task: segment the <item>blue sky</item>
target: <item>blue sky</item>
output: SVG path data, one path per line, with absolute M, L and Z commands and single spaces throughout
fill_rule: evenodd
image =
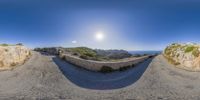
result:
M 200 2 L 197 0 L 167 0 L 169 1 L 159 0 L 140 1 L 134 0 L 58 0 L 45 2 L 37 1 L 20 1 L 4 0 L 0 2 L 0 43 L 17 43 L 21 42 L 32 48 L 36 47 L 61 46 L 67 47 L 82 46 L 87 46 L 92 48 L 111 49 L 143 50 L 162 50 L 167 45 L 174 42 L 193 42 L 200 43 Z M 105 35 L 103 41 L 96 41 L 95 36 L 96 32 L 101 32 Z

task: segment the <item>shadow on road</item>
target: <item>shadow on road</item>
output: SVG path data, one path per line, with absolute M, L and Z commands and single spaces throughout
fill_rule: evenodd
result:
M 152 58 L 150 58 L 134 67 L 128 70 L 120 72 L 118 71 L 111 73 L 105 74 L 98 72 L 94 72 L 79 68 L 58 58 L 59 57 L 54 57 L 53 60 L 54 61 L 65 76 L 68 79 L 73 83 L 80 87 L 90 89 L 102 90 L 117 89 L 125 87 L 135 83 L 143 74 L 152 60 Z

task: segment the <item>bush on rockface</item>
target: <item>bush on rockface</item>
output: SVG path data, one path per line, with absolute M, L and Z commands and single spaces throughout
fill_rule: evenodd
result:
M 118 68 L 120 69 L 115 70 L 111 67 L 107 66 L 103 66 L 100 71 L 100 72 L 105 73 L 110 73 L 116 71 L 125 71 L 135 66 L 135 64 L 131 64 L 133 65 L 129 65 Z
M 192 52 L 193 56 L 198 57 L 200 54 L 200 50 L 199 52 L 198 48 L 195 48 Z
M 74 53 L 71 55 L 78 56 L 78 53 Z
M 174 65 L 179 65 L 180 63 L 176 61 L 172 58 L 168 56 L 164 55 L 165 58 L 167 58 L 168 62 Z
M 133 64 L 131 65 L 130 65 L 122 67 L 119 68 L 119 71 L 124 71 L 130 69 L 130 68 L 136 66 Z
M 87 60 L 89 60 L 89 57 L 85 55 L 81 55 L 80 58 Z
M 192 46 L 187 46 L 185 50 L 185 54 L 186 53 L 193 51 L 193 49 L 196 47 Z
M 101 70 L 100 71 L 100 72 L 105 73 L 109 73 L 114 71 L 114 69 L 108 66 L 102 66 Z
M 61 56 L 59 57 L 63 60 L 65 60 L 65 56 Z

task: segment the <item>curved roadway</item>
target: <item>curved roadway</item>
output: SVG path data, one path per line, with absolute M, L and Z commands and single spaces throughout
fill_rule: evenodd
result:
M 42 99 L 49 100 L 53 99 L 68 100 L 151 100 L 149 99 L 156 100 L 156 99 L 163 100 L 186 100 L 191 99 L 196 100 L 200 99 L 199 95 L 200 91 L 200 72 L 190 72 L 178 69 L 167 63 L 167 62 L 161 55 L 156 57 L 151 63 L 151 59 L 150 59 L 140 64 L 134 68 L 127 71 L 121 72 L 115 72 L 110 74 L 106 74 L 96 73 L 88 71 L 78 68 L 59 59 L 54 56 L 48 55 L 43 55 L 37 52 L 33 52 L 33 56 L 23 65 L 16 68 L 11 71 L 4 71 L 0 72 L 0 99 L 25 99 L 29 100 Z

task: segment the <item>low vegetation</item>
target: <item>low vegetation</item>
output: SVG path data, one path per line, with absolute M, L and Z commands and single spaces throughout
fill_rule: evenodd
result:
M 99 61 L 104 60 L 100 58 L 102 57 L 97 56 L 97 54 L 95 50 L 85 47 L 78 47 L 76 48 L 66 48 L 66 50 L 64 51 L 70 52 L 72 55 L 77 56 L 78 56 L 83 59 L 90 60 L 95 60 Z
M 192 51 L 193 56 L 198 57 L 200 53 L 200 50 L 199 52 L 198 48 L 194 48 Z
M 114 61 L 120 59 L 131 57 L 132 55 L 127 52 L 128 51 L 122 50 L 104 50 L 96 49 L 92 49 L 85 47 L 78 47 L 74 48 L 66 48 L 64 49 L 64 53 L 70 53 L 75 56 L 79 56 L 80 58 L 88 60 L 103 61 L 112 60 Z
M 180 62 L 175 61 L 173 58 L 166 56 L 164 57 L 167 58 L 168 62 L 174 65 L 180 65 Z
M 7 44 L 0 44 L 0 46 L 10 46 Z
M 125 71 L 135 66 L 134 64 L 132 65 L 130 65 L 122 67 L 116 70 L 108 66 L 102 66 L 101 70 L 100 71 L 100 72 L 105 73 L 110 73 L 116 71 Z
M 164 55 L 168 60 L 169 62 L 175 65 L 179 65 L 180 64 L 179 60 L 183 59 L 188 58 L 189 55 L 191 55 L 195 58 L 199 56 L 200 55 L 200 51 L 199 50 L 200 46 L 196 44 L 182 44 L 174 43 L 170 45 L 164 50 Z M 186 58 L 183 58 L 184 57 Z
M 190 46 L 186 46 L 185 49 L 185 53 L 186 53 L 190 52 L 194 50 L 195 46 L 189 45 Z
M 103 66 L 100 71 L 100 72 L 105 73 L 109 73 L 114 71 L 114 69 L 108 66 Z
M 119 71 L 124 71 L 131 68 L 135 66 L 134 64 L 132 65 L 125 66 L 120 68 Z
M 174 43 L 174 44 L 171 45 L 167 47 L 164 51 L 164 52 L 167 56 L 176 57 L 174 56 L 179 57 L 180 54 L 173 51 L 184 51 L 184 53 L 192 53 L 193 56 L 198 57 L 200 53 L 199 50 L 199 46 L 190 44 L 185 44 L 183 45 Z
M 23 44 L 21 43 L 14 44 L 10 44 L 2 43 L 4 44 L 0 44 L 0 46 L 14 46 L 18 45 L 19 46 L 23 46 Z

